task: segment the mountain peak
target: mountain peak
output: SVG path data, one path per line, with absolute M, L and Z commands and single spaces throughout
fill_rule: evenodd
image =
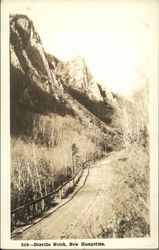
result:
M 67 90 L 69 89 L 69 92 L 74 92 L 75 94 L 76 90 L 78 93 L 83 95 L 88 98 L 92 101 L 103 101 L 103 99 L 100 93 L 97 83 L 94 79 L 93 76 L 88 68 L 88 67 L 83 56 L 81 55 L 77 55 L 73 60 L 67 61 L 63 63 L 64 62 L 59 62 L 56 69 L 56 74 L 59 78 L 62 83 Z
M 14 77 L 12 80 L 11 85 L 15 92 L 17 91 L 20 97 L 21 102 L 29 107 L 30 105 L 32 109 L 38 109 L 37 105 L 41 103 L 44 95 L 46 96 L 46 100 L 48 99 L 47 96 L 51 93 L 54 98 L 59 102 L 61 96 L 61 92 L 62 86 L 58 84 L 55 75 L 51 72 L 48 61 L 47 56 L 45 52 L 39 35 L 36 31 L 34 27 L 33 23 L 27 16 L 23 15 L 15 15 L 10 17 L 10 42 L 11 72 L 11 76 L 13 73 Z M 36 90 L 32 91 L 36 88 Z M 49 103 L 49 101 L 46 102 Z
M 84 63 L 85 63 L 85 59 L 83 55 L 78 55 L 71 61 L 80 61 Z

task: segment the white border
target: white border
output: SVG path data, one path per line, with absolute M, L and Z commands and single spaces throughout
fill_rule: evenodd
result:
M 1 27 L 1 32 L 2 36 L 1 41 L 1 167 L 1 195 L 2 199 L 1 204 L 1 247 L 4 249 L 21 249 L 25 248 L 32 249 L 33 247 L 21 247 L 21 242 L 29 242 L 27 241 L 16 241 L 10 239 L 10 118 L 9 103 L 10 99 L 9 92 L 9 32 L 9 24 L 8 20 L 9 14 L 9 1 L 5 0 L 6 1 L 2 0 L 1 5 L 2 11 L 1 20 L 2 18 Z M 151 222 L 151 237 L 142 239 L 138 238 L 128 239 L 119 239 L 85 240 L 85 242 L 105 242 L 105 246 L 104 249 L 111 249 L 116 248 L 120 249 L 137 248 L 144 248 L 149 249 L 158 247 L 158 68 L 158 42 L 159 38 L 157 33 L 154 33 L 154 49 L 153 51 L 150 75 L 150 119 L 151 141 L 151 152 L 150 167 L 151 171 L 150 176 L 151 190 L 150 188 L 151 206 L 150 216 Z M 50 247 L 35 247 L 37 249 L 56 249 L 52 247 Z M 55 241 L 41 240 L 40 242 L 52 243 L 57 241 Z M 28 241 L 31 243 L 37 242 L 39 241 Z M 82 247 L 76 247 L 77 249 L 84 248 Z M 60 247 L 56 247 L 57 249 L 61 249 Z M 68 240 L 64 242 L 71 242 Z M 78 239 L 76 242 L 80 242 Z M 92 247 L 88 247 L 89 250 Z M 95 250 L 98 247 L 94 247 Z M 59 240 L 56 242 L 61 242 Z M 73 250 L 75 247 L 72 247 Z M 158 1 L 156 0 L 156 4 Z M 159 6 L 159 4 L 155 6 Z M 159 15 L 158 20 L 159 22 Z

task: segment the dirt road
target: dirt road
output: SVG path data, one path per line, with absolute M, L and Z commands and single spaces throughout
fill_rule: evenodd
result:
M 85 184 L 81 191 L 80 189 L 73 199 L 53 213 L 23 233 L 21 240 L 22 239 L 26 240 L 33 239 L 69 239 L 71 238 L 76 239 L 100 237 L 101 230 L 104 225 L 107 214 L 109 207 L 109 196 L 108 191 L 110 183 L 112 178 L 111 169 L 111 157 L 114 157 L 109 155 L 109 157 L 92 164 L 90 168 L 89 175 Z

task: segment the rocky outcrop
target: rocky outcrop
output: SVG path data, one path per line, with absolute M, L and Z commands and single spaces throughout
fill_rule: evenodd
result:
M 89 98 L 92 101 L 103 101 L 103 99 L 98 88 L 97 83 L 94 79 L 93 76 L 89 70 L 83 57 L 82 56 L 78 56 L 73 60 L 65 62 L 58 61 L 53 57 L 49 56 L 49 60 L 50 64 L 55 65 L 55 67 L 52 72 L 55 72 L 57 79 L 64 85 L 65 89 L 75 90 Z
M 74 60 L 70 61 L 63 62 L 59 60 L 54 56 L 48 55 L 49 64 L 52 70 L 53 74 L 55 74 L 59 84 L 63 84 L 64 90 L 77 100 L 91 112 L 101 120 L 110 125 L 112 121 L 112 117 L 114 113 L 114 108 L 117 103 L 116 99 L 113 96 L 110 90 L 103 85 L 98 83 L 94 80 L 93 76 L 88 68 L 84 59 L 82 56 L 77 56 Z
M 106 87 L 104 83 L 98 83 L 98 87 L 100 91 L 102 97 L 105 102 L 108 102 L 113 105 L 117 105 L 117 100 L 113 95 L 113 94 L 110 90 L 110 89 Z
M 43 48 L 41 40 L 38 34 L 35 30 L 32 21 L 28 17 L 21 15 L 17 15 L 10 18 L 10 51 L 11 89 L 11 94 L 15 93 L 18 98 L 19 103 L 27 106 L 36 109 L 37 105 L 42 104 L 43 99 L 47 99 L 50 94 L 56 101 L 60 103 L 63 98 L 62 94 L 63 88 L 58 82 L 55 75 L 50 69 L 46 54 Z

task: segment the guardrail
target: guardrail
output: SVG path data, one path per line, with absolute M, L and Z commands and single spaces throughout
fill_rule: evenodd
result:
M 87 161 L 83 163 L 81 168 L 77 171 L 75 175 L 55 190 L 45 195 L 19 207 L 11 211 L 11 231 L 13 231 L 16 227 L 20 227 L 28 224 L 41 215 L 50 208 L 55 206 L 57 204 L 56 201 L 58 199 L 62 200 L 61 199 L 65 197 L 70 193 L 72 192 L 74 187 L 78 182 L 82 175 L 86 164 L 91 161 Z

